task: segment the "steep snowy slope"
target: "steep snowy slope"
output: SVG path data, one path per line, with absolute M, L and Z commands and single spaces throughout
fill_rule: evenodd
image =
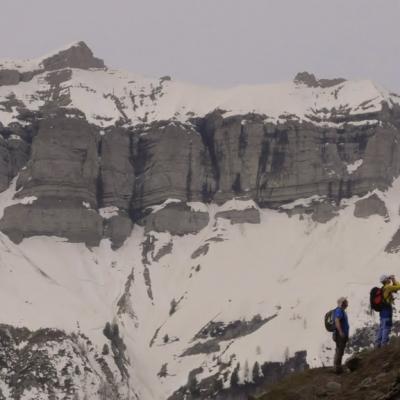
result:
M 231 225 L 227 219 L 212 217 L 208 226 L 198 234 L 179 237 L 151 232 L 144 235 L 142 228 L 136 228 L 120 250 L 111 251 L 108 241 L 104 240 L 98 248 L 87 249 L 83 244 L 68 243 L 60 239 L 41 237 L 26 239 L 18 247 L 1 234 L 1 302 L 8 305 L 2 311 L 2 321 L 15 326 L 25 326 L 29 328 L 54 327 L 70 332 L 80 330 L 89 336 L 100 348 L 108 341 L 102 331 L 109 320 L 118 323 L 123 340 L 127 347 L 129 379 L 141 399 L 165 399 L 187 382 L 189 372 L 202 365 L 202 371 L 197 376 L 198 381 L 216 373 L 226 387 L 234 367 L 240 362 L 240 376 L 244 381 L 245 365 L 253 366 L 255 362 L 283 361 L 298 351 L 307 350 L 307 362 L 312 366 L 331 361 L 330 337 L 324 330 L 321 317 L 326 310 L 333 306 L 337 297 L 345 294 L 350 300 L 349 314 L 353 330 L 376 321 L 368 313 L 368 290 L 382 272 L 397 273 L 398 255 L 386 254 L 383 250 L 400 224 L 399 208 L 400 180 L 386 192 L 377 194 L 385 201 L 390 217 L 386 219 L 376 215 L 366 219 L 353 217 L 355 199 L 350 199 L 338 216 L 325 224 L 319 224 L 306 215 L 289 217 L 286 213 L 270 210 L 261 210 L 261 225 L 245 224 Z M 213 323 L 218 325 L 218 331 L 203 329 Z M 195 258 L 196 249 L 209 249 Z M 210 206 L 212 215 L 218 211 L 218 207 Z M 237 323 L 236 329 L 228 330 L 231 323 Z M 8 193 L 2 193 L 2 205 Z M 160 375 L 164 364 L 164 374 Z

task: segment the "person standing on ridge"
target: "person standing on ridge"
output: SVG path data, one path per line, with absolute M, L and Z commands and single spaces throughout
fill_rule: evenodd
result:
M 375 347 L 379 348 L 385 345 L 389 342 L 389 338 L 391 331 L 392 327 L 393 311 L 393 306 L 394 300 L 393 293 L 397 292 L 400 288 L 400 283 L 396 281 L 395 275 L 383 275 L 380 277 L 380 281 L 382 284 L 383 301 L 381 309 L 379 313 L 380 315 L 380 324 L 376 336 L 375 343 Z
M 340 297 L 337 302 L 337 307 L 334 311 L 334 315 L 333 316 L 334 320 L 335 328 L 333 335 L 333 339 L 336 344 L 336 349 L 334 359 L 334 372 L 338 374 L 343 372 L 342 364 L 342 360 L 346 345 L 348 341 L 349 335 L 349 324 L 347 315 L 346 310 L 348 306 L 348 300 L 344 297 Z

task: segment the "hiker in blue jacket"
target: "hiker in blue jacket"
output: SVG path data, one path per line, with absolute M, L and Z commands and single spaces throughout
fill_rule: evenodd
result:
M 346 345 L 348 341 L 349 335 L 349 324 L 347 315 L 346 310 L 348 306 L 348 300 L 344 297 L 340 297 L 337 302 L 337 307 L 334 311 L 335 330 L 333 334 L 333 339 L 336 344 L 336 348 L 334 360 L 334 372 L 338 374 L 343 372 L 342 364 L 342 360 Z
M 382 307 L 380 311 L 380 324 L 376 336 L 375 343 L 375 347 L 379 348 L 380 347 L 385 345 L 389 342 L 389 338 L 392 327 L 393 310 L 393 306 L 394 300 L 393 293 L 397 292 L 400 288 L 400 283 L 396 279 L 394 275 L 383 275 L 380 277 L 380 281 L 383 285 L 382 289 L 383 295 L 383 303 Z

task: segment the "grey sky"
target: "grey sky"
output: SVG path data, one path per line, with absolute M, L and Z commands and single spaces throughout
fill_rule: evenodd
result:
M 242 83 L 266 83 L 292 79 L 296 72 L 306 70 L 322 77 L 370 78 L 391 90 L 400 92 L 400 0 L 108 0 L 0 0 L 0 58 L 19 58 L 38 57 L 74 40 L 84 40 L 99 58 L 103 58 L 107 65 L 155 77 L 168 74 L 177 79 L 212 85 L 224 86 Z

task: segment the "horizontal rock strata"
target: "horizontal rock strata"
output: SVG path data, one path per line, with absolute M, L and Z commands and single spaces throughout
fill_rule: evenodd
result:
M 208 213 L 195 212 L 183 204 L 188 202 L 216 203 L 220 205 L 234 198 L 252 200 L 260 207 L 277 208 L 301 198 L 316 196 L 320 198 L 306 213 L 312 213 L 314 221 L 325 222 L 334 217 L 342 199 L 356 195 L 362 196 L 374 189 L 386 189 L 400 173 L 400 110 L 396 107 L 384 107 L 372 116 L 361 114 L 359 118 L 376 118 L 378 123 L 371 125 L 353 125 L 354 115 L 340 128 L 322 127 L 310 122 L 301 122 L 288 118 L 278 125 L 266 121 L 266 116 L 254 114 L 225 117 L 225 111 L 217 110 L 201 118 L 195 118 L 185 124 L 172 121 L 162 121 L 130 127 L 112 127 L 102 130 L 88 122 L 79 110 L 64 109 L 53 104 L 52 108 L 44 108 L 36 114 L 25 113 L 26 122 L 0 129 L 0 190 L 5 190 L 18 173 L 16 200 L 31 196 L 40 199 L 31 204 L 13 205 L 6 209 L 0 228 L 16 242 L 33 235 L 55 235 L 96 246 L 102 238 L 110 238 L 114 248 L 120 247 L 131 231 L 133 223 L 140 223 L 148 231 L 152 230 L 180 235 L 197 232 L 208 224 Z M 234 223 L 259 223 L 259 212 L 255 210 L 221 212 L 216 216 L 230 219 Z M 384 216 L 386 211 L 372 198 L 367 203 L 361 202 L 356 205 L 355 215 L 363 217 L 371 212 Z M 99 215 L 99 209 L 105 207 L 115 208 L 117 217 L 110 220 Z M 155 213 L 149 214 L 151 207 L 162 204 L 169 199 L 174 199 L 182 204 L 171 204 Z M 30 220 L 27 224 L 22 216 Z

